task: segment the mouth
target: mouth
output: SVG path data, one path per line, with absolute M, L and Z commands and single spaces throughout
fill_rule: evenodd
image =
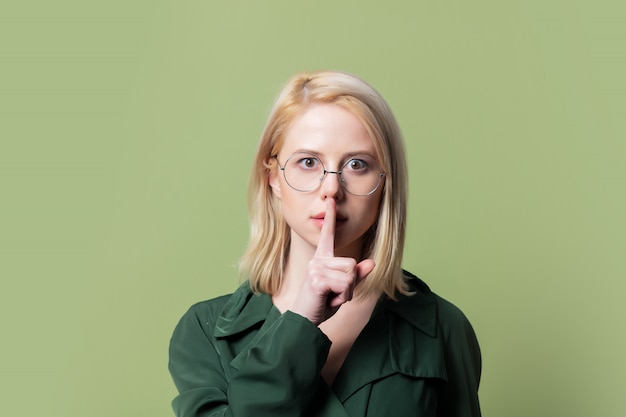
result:
M 323 224 L 325 218 L 325 214 L 323 211 L 322 213 L 318 213 L 317 215 L 312 216 L 312 218 L 316 223 Z M 345 223 L 348 219 L 344 216 L 338 213 L 337 212 L 335 221 L 336 225 L 339 225 Z

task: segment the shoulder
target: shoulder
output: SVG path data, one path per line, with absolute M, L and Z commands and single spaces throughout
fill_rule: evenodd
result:
M 207 332 L 212 331 L 215 325 L 223 315 L 226 310 L 233 310 L 246 304 L 249 299 L 253 295 L 248 283 L 246 282 L 232 293 L 201 301 L 191 305 L 182 317 L 178 326 L 187 325 L 191 324 L 202 327 Z
M 390 354 L 397 369 L 409 375 L 426 375 L 439 378 L 453 384 L 463 379 L 463 375 L 471 370 L 472 375 L 480 375 L 480 352 L 471 325 L 461 310 L 453 304 L 431 291 L 427 284 L 414 275 L 405 271 L 404 275 L 410 294 L 398 296 L 395 300 L 386 299 L 383 305 L 389 315 Z
M 257 294 L 252 291 L 247 280 L 233 293 L 197 303 L 191 306 L 181 320 L 179 327 L 186 324 L 200 326 L 206 335 L 219 338 L 229 336 L 249 329 L 264 321 L 270 312 L 273 305 L 270 297 L 266 294 Z
M 208 336 L 212 334 L 216 322 L 222 311 L 224 306 L 233 295 L 229 294 L 195 303 L 190 306 L 180 319 L 174 331 L 174 336 L 192 333 L 191 329 L 196 329 L 193 333 Z
M 431 290 L 427 284 L 415 275 L 407 271 L 404 271 L 405 279 L 412 294 L 407 296 L 400 297 L 397 301 L 398 307 L 405 312 L 404 316 L 413 320 L 417 320 L 421 323 L 423 328 L 427 322 L 435 333 L 435 328 L 439 330 L 445 338 L 451 334 L 469 330 L 473 332 L 470 322 L 462 310 L 454 304 Z
M 183 318 L 196 318 L 202 321 L 214 321 L 220 314 L 226 304 L 233 295 L 232 293 L 230 294 L 222 295 L 214 298 L 201 301 L 194 304 L 189 307 Z
M 470 321 L 462 310 L 454 304 L 446 299 L 436 294 L 435 293 L 438 309 L 438 321 L 440 329 L 443 331 L 444 335 L 454 329 L 460 329 L 471 328 Z

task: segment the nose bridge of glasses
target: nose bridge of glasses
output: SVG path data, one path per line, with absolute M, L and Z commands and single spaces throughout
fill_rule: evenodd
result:
M 338 171 L 335 171 L 323 169 L 324 175 L 329 174 L 338 174 L 336 175 L 341 176 L 343 171 L 342 170 Z
M 329 170 L 323 168 L 323 173 L 321 177 L 320 178 L 320 185 L 324 182 L 327 177 L 327 174 L 336 174 L 338 182 L 343 186 L 345 186 L 345 180 L 342 174 L 342 170 L 337 171 Z

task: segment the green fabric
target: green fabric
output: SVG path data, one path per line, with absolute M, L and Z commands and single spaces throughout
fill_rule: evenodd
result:
M 269 296 L 252 294 L 246 282 L 234 294 L 196 304 L 185 314 L 174 331 L 170 345 L 170 371 L 180 394 L 172 402 L 176 416 L 292 417 L 299 416 L 333 417 L 356 416 L 386 417 L 423 416 L 470 417 L 481 416 L 477 394 L 481 369 L 480 350 L 472 327 L 460 310 L 434 293 L 417 277 L 406 272 L 407 280 L 415 294 L 395 301 L 384 299 L 379 302 L 370 320 L 355 342 L 331 388 L 319 377 L 331 344 L 325 335 L 307 319 L 290 312 L 282 314 L 274 307 Z

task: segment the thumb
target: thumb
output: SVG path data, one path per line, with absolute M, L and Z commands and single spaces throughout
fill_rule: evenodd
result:
M 356 266 L 357 274 L 357 282 L 361 282 L 363 280 L 371 273 L 375 266 L 375 264 L 374 260 L 370 259 L 365 259 L 357 264 Z

